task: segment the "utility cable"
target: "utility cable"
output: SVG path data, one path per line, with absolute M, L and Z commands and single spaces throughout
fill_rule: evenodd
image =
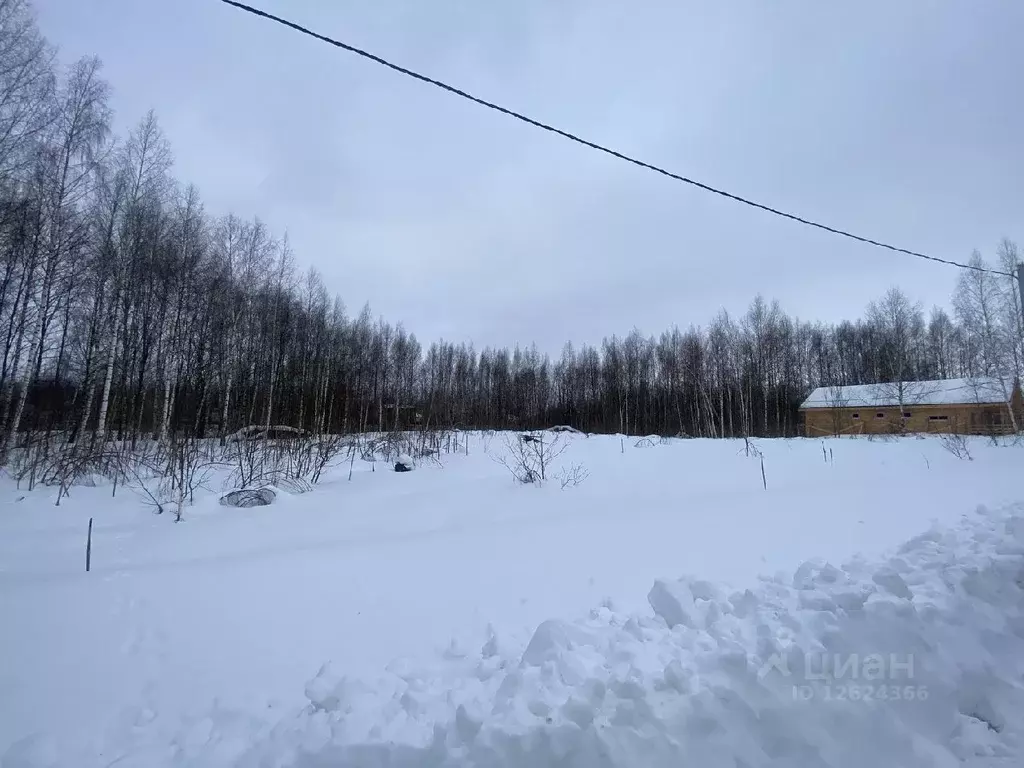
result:
M 540 129 L 645 169 L 714 194 L 795 222 L 863 243 L 891 251 L 951 266 L 1009 277 L 1016 276 L 1001 271 L 942 258 L 903 248 L 846 231 L 778 209 L 670 171 L 638 159 L 484 99 L 441 81 L 403 67 L 367 51 L 316 32 L 296 23 L 235 0 L 219 0 L 229 6 L 276 23 L 335 47 L 345 50 L 407 76 L 431 85 Z

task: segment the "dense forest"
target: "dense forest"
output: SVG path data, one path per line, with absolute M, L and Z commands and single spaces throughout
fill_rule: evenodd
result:
M 290 425 L 322 434 L 386 429 L 411 422 L 448 427 L 534 427 L 564 423 L 585 430 L 713 436 L 796 434 L 799 402 L 813 386 L 988 374 L 1019 375 L 1024 361 L 1020 299 L 1012 278 L 980 271 L 951 272 L 952 310 L 925 310 L 896 287 L 867 304 L 864 317 L 835 325 L 800 321 L 759 295 L 738 315 L 723 311 L 704 327 L 673 328 L 651 337 L 636 330 L 606 338 L 600 347 L 566 345 L 557 360 L 531 349 L 480 349 L 441 340 L 423 343 L 405 328 L 375 317 L 368 306 L 350 315 L 313 269 L 301 271 L 286 239 L 275 236 L 259 219 L 206 213 L 198 190 L 171 177 L 172 151 L 155 114 L 144 115 L 127 137 L 112 136 L 109 90 L 97 59 L 83 59 L 64 71 L 37 26 L 28 0 L 0 0 L 0 422 L 5 453 L 19 434 L 42 430 L 75 441 L 184 433 L 210 437 L 258 424 Z M 986 261 L 976 252 L 971 262 L 1012 273 L 1021 256 L 1014 242 L 1003 240 Z

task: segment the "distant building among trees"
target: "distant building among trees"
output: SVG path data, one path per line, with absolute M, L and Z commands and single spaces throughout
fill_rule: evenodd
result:
M 805 435 L 809 437 L 846 434 L 941 433 L 976 434 L 1008 434 L 1018 430 L 1024 416 L 1024 406 L 1019 380 L 1008 386 L 998 376 L 928 381 L 907 382 L 816 388 L 801 406 Z

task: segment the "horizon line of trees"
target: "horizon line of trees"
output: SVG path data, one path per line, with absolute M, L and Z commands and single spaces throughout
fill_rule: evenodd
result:
M 224 435 L 249 425 L 288 425 L 317 433 L 386 430 L 414 421 L 428 427 L 529 428 L 566 424 L 586 431 L 726 436 L 798 434 L 798 404 L 813 387 L 981 375 L 1020 376 L 1024 367 L 1024 329 L 1014 280 L 964 269 L 955 288 L 953 316 L 937 306 L 928 315 L 896 287 L 869 305 L 862 319 L 832 325 L 798 320 L 759 295 L 741 317 L 722 311 L 707 326 L 606 338 L 600 346 L 567 344 L 557 360 L 530 349 L 476 348 L 440 340 L 424 346 L 403 327 L 373 316 L 368 305 L 351 317 L 340 298 L 331 296 L 315 268 L 300 274 L 287 239 L 275 237 L 259 219 L 207 215 L 197 189 L 173 179 L 171 149 L 152 111 L 124 139 L 112 135 L 109 93 L 98 58 L 86 58 L 58 72 L 54 50 L 39 33 L 29 0 L 0 0 L 0 430 L 0 460 L 20 433 L 43 431 L 92 440 Z M 996 265 L 1011 273 L 1022 254 L 1006 239 L 997 246 Z M 976 251 L 971 263 L 986 263 Z

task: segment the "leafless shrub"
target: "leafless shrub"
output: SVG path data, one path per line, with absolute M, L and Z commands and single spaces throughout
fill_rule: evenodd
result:
M 164 482 L 167 494 L 175 500 L 175 519 L 177 523 L 183 519 L 184 509 L 187 499 L 188 505 L 194 503 L 194 492 L 209 480 L 216 466 L 222 463 L 212 449 L 212 443 L 206 443 L 189 435 L 173 435 L 168 447 L 167 469 L 164 475 Z
M 402 451 L 401 439 L 399 433 L 389 433 L 377 438 L 373 442 L 373 455 L 375 459 L 379 459 L 386 462 L 392 460 L 399 455 Z
M 373 462 L 377 460 L 379 448 L 378 440 L 373 437 L 368 439 L 357 439 L 351 447 L 359 458 L 365 461 Z
M 524 484 L 536 483 L 540 480 L 539 472 L 534 469 L 532 459 L 520 445 L 514 447 L 513 443 L 509 440 L 509 453 L 498 458 L 499 463 L 506 467 L 517 481 Z
M 268 452 L 266 440 L 237 440 L 228 444 L 227 458 L 234 467 L 228 483 L 239 488 L 246 488 L 251 487 L 261 481 L 266 469 L 266 461 Z
M 311 472 L 308 479 L 313 485 L 320 481 L 323 471 L 329 467 L 333 466 L 341 460 L 348 447 L 349 441 L 340 435 L 322 435 L 315 442 L 312 459 Z
M 172 501 L 169 486 L 165 481 L 165 473 L 169 460 L 158 444 L 140 446 L 138 450 L 127 453 L 121 457 L 120 472 L 126 486 L 158 514 L 162 514 Z
M 21 489 L 23 481 L 27 484 L 27 490 L 32 491 L 38 478 L 46 473 L 47 469 L 59 454 L 59 445 L 55 445 L 54 441 L 43 435 L 27 434 L 22 444 L 16 447 L 11 448 L 7 457 L 8 461 L 5 469 L 16 482 L 17 489 Z
M 738 453 L 742 452 L 746 457 L 756 459 L 760 465 L 760 471 L 764 488 L 767 491 L 767 481 L 763 454 L 759 447 L 746 436 L 743 437 L 744 445 Z
M 948 433 L 940 436 L 940 441 L 943 447 L 959 459 L 969 461 L 973 458 L 970 453 L 969 448 L 969 443 L 963 434 L 955 433 Z
M 440 462 L 439 456 L 443 453 L 447 454 L 456 453 L 464 449 L 468 454 L 468 434 L 454 428 L 434 430 L 426 427 L 420 433 L 420 439 L 419 454 L 411 454 L 423 458 L 430 458 Z
M 192 435 L 170 434 L 168 440 L 138 442 L 134 448 L 128 446 L 118 452 L 115 485 L 119 482 L 137 495 L 159 515 L 173 507 L 176 521 L 182 521 L 186 507 L 194 502 L 195 490 L 208 487 L 208 483 L 217 467 L 224 466 L 227 462 L 215 441 L 201 440 Z
M 425 460 L 440 464 L 442 455 L 455 453 L 463 450 L 468 453 L 469 434 L 456 429 L 440 429 L 426 426 L 421 429 L 413 431 L 396 430 L 368 441 L 361 446 L 359 454 L 363 460 L 374 462 L 379 460 L 390 463 L 395 461 L 401 456 L 408 456 L 418 460 Z
M 81 440 L 72 443 L 62 443 L 51 454 L 52 460 L 42 465 L 43 473 L 38 480 L 47 486 L 56 486 L 58 490 L 56 505 L 60 505 L 61 499 L 69 495 L 71 486 L 96 486 L 95 478 L 99 476 L 112 481 L 112 495 L 116 495 L 119 483 L 123 485 L 126 479 L 125 466 L 128 457 L 134 453 L 129 444 L 116 442 L 100 443 Z M 144 443 L 136 449 L 141 455 L 150 447 Z
M 557 480 L 559 480 L 562 489 L 578 486 L 589 477 L 589 471 L 579 464 L 574 464 L 561 470 L 554 475 Z
M 301 478 L 312 472 L 313 462 L 314 440 L 310 438 L 299 438 L 282 443 L 269 445 L 272 460 L 266 468 L 263 480 L 267 482 L 278 483 L 280 479 L 291 478 Z
M 452 430 L 437 430 L 425 428 L 419 432 L 418 440 L 414 442 L 408 439 L 403 442 L 403 449 L 400 453 L 414 459 L 431 461 L 440 466 L 442 452 L 452 453 L 453 440 L 457 441 L 457 437 Z
M 744 436 L 744 447 L 741 449 L 744 453 L 746 457 L 751 457 L 759 459 L 763 459 L 763 454 L 755 443 L 749 439 L 749 437 Z
M 560 435 L 547 436 L 543 433 L 528 433 L 524 434 L 510 433 L 505 436 L 506 453 L 494 458 L 508 470 L 518 482 L 526 484 L 541 483 L 546 481 L 551 462 L 565 451 L 568 446 L 562 440 Z
M 23 482 L 29 491 L 40 484 L 58 489 L 56 504 L 69 494 L 73 486 L 93 487 L 110 481 L 113 495 L 129 478 L 125 466 L 129 456 L 133 454 L 145 456 L 154 452 L 145 440 L 134 448 L 127 442 L 94 443 L 84 439 L 69 443 L 65 434 L 56 433 L 27 435 L 22 443 L 9 452 L 7 470 L 20 488 Z
M 228 444 L 227 451 L 233 470 L 228 483 L 238 488 L 249 488 L 264 484 L 307 490 L 320 481 L 325 470 L 346 458 L 355 458 L 351 455 L 355 450 L 372 458 L 380 447 L 369 441 L 365 445 L 341 435 L 311 435 L 304 433 L 294 433 L 283 439 L 255 439 L 239 440 Z
M 4 469 L 16 482 L 18 488 L 22 489 L 22 483 L 26 484 L 26 490 L 32 490 L 37 483 L 52 484 L 46 481 L 58 474 L 57 468 L 61 463 L 66 446 L 55 440 L 38 435 L 26 435 L 18 446 L 10 448 L 7 458 L 7 463 Z
M 369 440 L 361 452 L 361 457 L 368 461 L 376 461 L 393 462 L 399 455 L 419 455 L 429 448 L 422 437 L 419 441 L 415 440 L 413 435 L 400 430 L 396 430 Z
M 269 470 L 266 479 L 283 487 L 282 482 L 288 480 L 301 481 L 294 486 L 308 489 L 320 481 L 324 470 L 340 461 L 350 446 L 350 441 L 342 435 L 318 435 L 298 438 L 283 444 L 280 459 Z

